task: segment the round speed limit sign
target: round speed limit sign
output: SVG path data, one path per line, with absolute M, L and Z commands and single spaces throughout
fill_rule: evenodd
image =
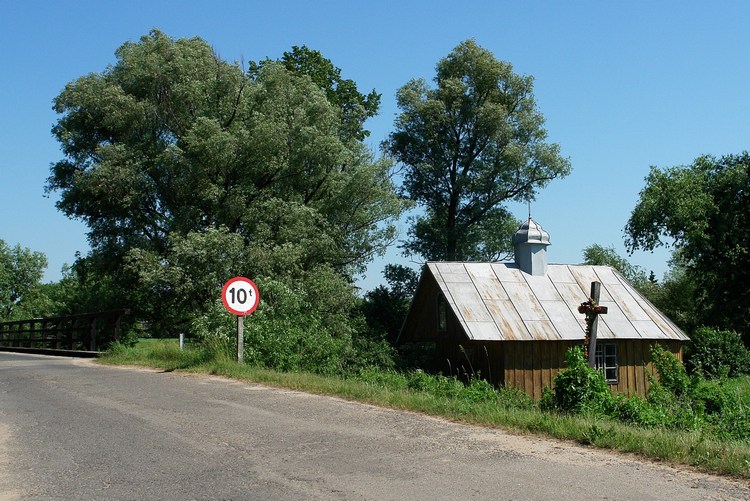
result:
M 247 316 L 254 312 L 259 303 L 260 297 L 258 288 L 252 280 L 244 277 L 234 277 L 225 283 L 222 290 L 222 300 L 225 307 L 230 313 L 239 316 Z

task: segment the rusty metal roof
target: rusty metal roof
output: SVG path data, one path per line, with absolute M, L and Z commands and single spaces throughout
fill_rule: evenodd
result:
M 585 332 L 585 318 L 576 308 L 587 299 L 593 281 L 601 282 L 601 292 L 599 304 L 608 308 L 608 313 L 599 317 L 597 337 L 605 339 L 650 339 L 689 340 L 684 333 L 646 299 L 613 268 L 606 266 L 574 265 L 549 265 L 545 276 L 533 276 L 523 272 L 514 263 L 428 262 L 427 267 L 469 338 L 481 341 L 524 340 L 560 340 L 583 339 Z

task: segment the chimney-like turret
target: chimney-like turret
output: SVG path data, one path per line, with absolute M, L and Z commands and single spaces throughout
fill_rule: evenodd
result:
M 547 270 L 547 248 L 550 244 L 549 235 L 539 224 L 530 217 L 527 221 L 522 224 L 514 235 L 512 241 L 514 248 L 514 254 L 516 263 L 522 271 L 531 275 L 542 276 L 546 274 Z

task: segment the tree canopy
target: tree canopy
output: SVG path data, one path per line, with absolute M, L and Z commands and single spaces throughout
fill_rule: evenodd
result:
M 217 295 L 216 288 L 233 274 L 280 279 L 305 294 L 312 294 L 312 280 L 324 280 L 349 291 L 352 276 L 363 270 L 367 262 L 394 238 L 393 220 L 403 209 L 390 177 L 390 162 L 378 160 L 353 136 L 353 126 L 342 119 L 348 115 L 308 76 L 287 69 L 282 63 L 264 62 L 246 74 L 238 63 L 224 62 L 202 38 L 175 39 L 155 30 L 137 41 L 124 43 L 116 52 L 117 62 L 100 73 L 92 73 L 70 82 L 55 100 L 54 108 L 61 116 L 52 131 L 62 146 L 64 158 L 52 166 L 47 189 L 60 192 L 59 210 L 88 224 L 91 254 L 76 264 L 81 280 L 94 273 L 100 281 L 107 276 L 120 298 L 165 328 L 178 318 L 198 312 Z M 316 52 L 302 73 L 313 72 L 315 64 L 337 77 L 339 71 Z M 323 305 L 325 298 L 313 299 L 322 310 L 339 308 L 333 293 L 330 305 Z M 356 95 L 356 87 L 349 81 L 340 84 Z
M 605 265 L 610 266 L 618 271 L 622 276 L 639 289 L 649 282 L 649 278 L 644 269 L 639 266 L 634 265 L 618 254 L 613 247 L 607 247 L 597 244 L 593 244 L 583 249 L 584 264 L 593 265 Z
M 460 44 L 437 64 L 434 89 L 421 79 L 412 80 L 398 91 L 397 98 L 401 112 L 396 121 L 394 130 L 383 147 L 405 166 L 403 191 L 424 209 L 424 215 L 417 216 L 404 249 L 427 259 L 457 260 L 496 259 L 510 251 L 510 239 L 518 224 L 502 204 L 509 200 L 532 200 L 538 190 L 554 179 L 570 173 L 570 163 L 559 155 L 559 145 L 547 143 L 543 117 L 534 101 L 532 78 L 514 73 L 510 63 L 497 60 L 491 52 L 469 40 Z
M 371 133 L 363 127 L 365 120 L 376 115 L 378 111 L 381 97 L 374 89 L 366 95 L 358 91 L 356 84 L 353 80 L 341 78 L 341 69 L 336 67 L 318 51 L 304 46 L 293 46 L 291 51 L 284 52 L 280 61 L 286 69 L 295 73 L 309 76 L 313 82 L 324 91 L 329 102 L 340 109 L 342 126 L 341 131 L 343 140 L 363 140 Z
M 719 158 L 711 156 L 698 157 L 690 166 L 671 167 L 663 170 L 652 167 L 638 201 L 626 226 L 626 243 L 630 251 L 637 249 L 651 250 L 659 246 L 675 246 L 675 254 L 688 281 L 694 289 L 694 307 L 700 324 L 743 333 L 746 343 L 750 338 L 750 319 L 747 315 L 750 305 L 750 228 L 750 155 L 743 153 Z
M 40 283 L 47 265 L 47 259 L 43 253 L 24 248 L 19 244 L 13 247 L 7 245 L 4 241 L 0 239 L 0 319 L 8 320 L 32 317 L 39 313 L 35 309 L 35 302 L 37 302 Z

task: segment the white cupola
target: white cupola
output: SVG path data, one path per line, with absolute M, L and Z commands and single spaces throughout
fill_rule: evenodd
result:
M 547 248 L 550 244 L 549 234 L 536 222 L 529 216 L 528 220 L 522 224 L 514 235 L 512 241 L 514 249 L 514 254 L 515 262 L 523 272 L 536 276 L 544 276 L 547 271 Z

